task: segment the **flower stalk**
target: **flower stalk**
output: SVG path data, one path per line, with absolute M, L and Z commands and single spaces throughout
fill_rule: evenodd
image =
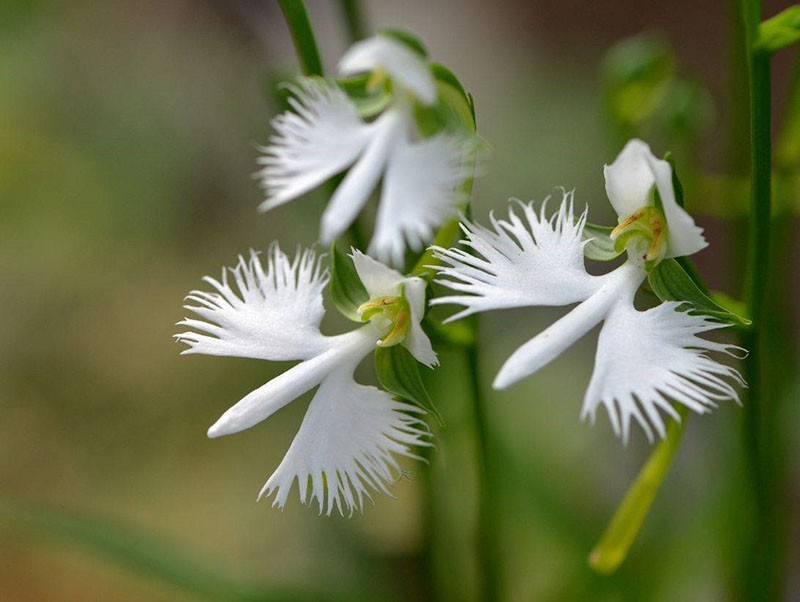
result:
M 602 574 L 609 575 L 616 571 L 626 557 L 639 532 L 660 487 L 670 468 L 679 448 L 685 428 L 685 421 L 688 416 L 688 409 L 684 406 L 679 406 L 677 410 L 681 418 L 680 422 L 674 420 L 668 424 L 666 438 L 656 446 L 620 505 L 602 537 L 589 556 L 589 564 L 596 571 Z

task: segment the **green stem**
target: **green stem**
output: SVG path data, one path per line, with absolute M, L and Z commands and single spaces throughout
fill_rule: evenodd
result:
M 476 334 L 475 343 L 466 349 L 470 384 L 472 391 L 472 397 L 476 444 L 478 449 L 477 462 L 478 491 L 477 510 L 477 556 L 479 568 L 479 600 L 490 602 L 503 600 L 501 577 L 502 549 L 499 528 L 495 521 L 495 511 L 497 504 L 491 499 L 497 482 L 493 477 L 494 471 L 492 448 L 482 390 L 479 361 L 480 351 L 478 331 L 480 319 L 476 316 L 471 319 Z
M 747 58 L 748 78 L 750 100 L 751 190 L 745 293 L 752 328 L 743 334 L 743 343 L 750 353 L 743 366 L 749 385 L 749 393 L 745 404 L 744 443 L 756 514 L 752 530 L 752 541 L 744 561 L 742 597 L 748 600 L 777 600 L 781 592 L 780 553 L 779 513 L 772 501 L 772 468 L 775 462 L 768 452 L 768 438 L 772 434 L 764 432 L 764 425 L 770 423 L 766 390 L 767 384 L 763 376 L 766 351 L 763 347 L 765 294 L 769 281 L 771 210 L 771 87 L 770 56 L 756 48 L 761 9 L 759 0 L 741 0 L 740 6 Z
M 656 446 L 617 510 L 602 537 L 589 556 L 589 564 L 596 571 L 603 574 L 612 574 L 625 559 L 638 534 L 659 489 L 674 459 L 683 435 L 685 422 L 688 416 L 688 409 L 681 405 L 676 409 L 681 417 L 681 422 L 673 421 L 668 425 L 666 437 Z
M 303 74 L 307 76 L 323 76 L 323 68 L 315 39 L 304 4 L 302 0 L 278 0 L 279 4 L 292 37 Z
M 346 23 L 349 39 L 351 43 L 358 41 L 366 37 L 366 29 L 365 20 L 363 16 L 363 11 L 359 0 L 340 0 L 339 4 Z

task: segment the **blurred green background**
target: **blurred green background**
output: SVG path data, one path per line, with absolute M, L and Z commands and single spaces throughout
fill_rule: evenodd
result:
M 421 599 L 431 579 L 444 599 L 469 600 L 474 589 L 474 445 L 460 355 L 444 352 L 430 389 L 448 424 L 435 430 L 437 446 L 430 472 L 419 463 L 395 486 L 396 497 L 376 496 L 376 505 L 347 520 L 300 506 L 295 493 L 283 513 L 254 497 L 286 451 L 305 409 L 307 397 L 242 435 L 210 441 L 204 431 L 232 403 L 285 368 L 282 363 L 178 355 L 181 347 L 172 341 L 182 297 L 238 255 L 276 239 L 287 249 L 316 239 L 321 194 L 260 215 L 254 148 L 269 137 L 269 120 L 278 110 L 275 85 L 297 71 L 292 45 L 276 3 L 256 0 L 22 1 L 0 2 L 0 600 Z M 736 177 L 720 182 L 704 172 L 735 174 L 747 149 L 737 142 L 746 125 L 729 90 L 735 89 L 725 2 L 366 0 L 363 4 L 369 25 L 409 28 L 427 43 L 433 59 L 448 65 L 475 96 L 480 135 L 493 147 L 476 187 L 474 215 L 483 219 L 492 209 L 504 211 L 506 198 L 541 199 L 563 185 L 590 204 L 590 220 L 611 224 L 601 167 L 613 159 L 627 134 L 646 133 L 658 154 L 671 148 L 684 171 L 692 209 L 712 244 L 697 260 L 710 285 L 736 295 L 742 270 Z M 503 393 L 490 393 L 490 426 L 495 436 L 494 491 L 505 547 L 502 559 L 509 600 L 724 600 L 734 595 L 744 512 L 739 407 L 725 402 L 713 415 L 690 420 L 686 440 L 628 562 L 611 578 L 593 575 L 586 556 L 651 448 L 638 432 L 626 450 L 603 418 L 593 427 L 577 419 L 595 345 L 591 339 L 573 348 L 540 374 Z M 487 383 L 513 349 L 551 321 L 560 312 L 509 310 L 488 315 L 482 323 Z M 649 82 L 633 107 L 654 106 L 653 113 L 631 123 L 608 118 L 614 74 L 641 59 Z M 310 0 L 308 6 L 327 68 L 331 68 L 349 43 L 336 2 Z M 789 347 L 798 331 L 783 327 L 774 352 L 787 359 L 788 382 L 774 402 L 785 406 L 785 426 L 798 424 L 797 360 Z M 616 66 L 605 54 L 618 41 L 646 30 L 661 33 Z M 797 515 L 799 481 L 796 444 L 785 452 L 791 515 Z M 798 545 L 789 550 L 790 597 L 800 596 Z M 428 517 L 434 540 L 425 542 L 423 517 L 426 482 L 435 511 Z M 788 65 L 778 63 L 777 100 L 784 100 Z M 797 540 L 797 521 L 786 534 Z

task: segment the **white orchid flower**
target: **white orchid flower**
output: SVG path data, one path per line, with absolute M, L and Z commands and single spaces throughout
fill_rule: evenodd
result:
M 323 213 L 320 238 L 322 243 L 328 244 L 342 235 L 358 216 L 381 178 L 382 186 L 374 233 L 367 252 L 383 261 L 398 266 L 402 265 L 406 249 L 421 250 L 433 237 L 435 231 L 453 212 L 461 197 L 458 188 L 466 177 L 464 143 L 460 137 L 443 132 L 422 140 L 417 129 L 413 113 L 414 102 L 429 106 L 438 103 L 436 83 L 429 63 L 406 45 L 387 35 L 379 35 L 353 45 L 338 64 L 341 75 L 371 72 L 370 86 L 381 84 L 388 78 L 392 87 L 393 100 L 378 117 L 368 123 L 359 116 L 356 106 L 338 85 L 318 79 L 304 79 L 292 89 L 291 110 L 276 117 L 272 123 L 275 131 L 258 162 L 263 167 L 258 174 L 268 196 L 259 209 L 266 211 L 296 198 L 349 168 Z
M 657 257 L 672 257 L 693 252 L 707 246 L 700 230 L 675 200 L 669 163 L 656 159 L 644 143 L 631 140 L 614 163 L 605 170 L 607 190 L 621 221 L 616 235 L 627 237 L 628 259 L 622 266 L 602 276 L 592 276 L 585 270 L 583 233 L 587 211 L 574 220 L 572 192 L 565 194 L 557 213 L 547 218 L 544 202 L 538 214 L 531 204 L 518 203 L 521 218 L 512 207 L 507 220 L 491 218 L 491 229 L 466 221 L 461 225 L 467 239 L 460 242 L 471 250 L 434 248 L 435 256 L 445 264 L 436 268 L 441 276 L 438 281 L 460 294 L 432 299 L 432 304 L 458 304 L 465 308 L 449 320 L 488 310 L 528 306 L 558 306 L 579 303 L 572 311 L 516 350 L 501 368 L 492 386 L 501 390 L 538 371 L 602 321 L 594 369 L 584 400 L 581 415 L 594 421 L 597 406 L 604 405 L 615 433 L 627 443 L 631 418 L 638 422 L 652 442 L 654 429 L 662 439 L 666 433 L 661 411 L 679 420 L 670 402 L 675 401 L 700 414 L 711 410 L 720 399 L 740 399 L 731 383 L 744 384 L 737 371 L 708 357 L 709 351 L 733 354 L 741 349 L 707 340 L 698 335 L 724 326 L 705 317 L 679 310 L 680 303 L 666 302 L 642 312 L 634 308 L 634 295 L 646 277 L 645 263 Z M 658 189 L 662 207 L 657 209 L 648 199 L 653 184 Z
M 273 505 L 283 508 L 296 478 L 302 502 L 317 500 L 321 512 L 361 510 L 371 488 L 385 491 L 400 469 L 393 455 L 416 457 L 410 447 L 428 444 L 429 431 L 421 419 L 423 409 L 395 400 L 384 391 L 354 382 L 353 371 L 377 344 L 404 344 L 417 360 L 431 367 L 437 363 L 436 356 L 419 324 L 424 308 L 424 284 L 417 278 L 404 278 L 401 274 L 355 251 L 353 258 L 357 272 L 373 298 L 365 306 L 367 324 L 353 331 L 335 336 L 322 335 L 319 326 L 324 313 L 322 294 L 329 276 L 312 250 L 300 251 L 292 261 L 274 244 L 269 252 L 265 268 L 255 251 L 246 259 L 242 257 L 236 267 L 223 272 L 221 280 L 205 277 L 213 291 L 191 291 L 185 306 L 201 319 L 184 319 L 179 324 L 192 329 L 175 337 L 189 347 L 181 353 L 255 358 L 276 361 L 301 359 L 300 363 L 256 389 L 226 411 L 208 431 L 209 438 L 227 435 L 252 427 L 309 390 L 319 387 L 309 406 L 299 430 L 284 459 L 262 489 L 258 498 L 276 493 Z M 374 311 L 375 297 L 395 313 Z M 393 341 L 385 341 L 391 332 Z

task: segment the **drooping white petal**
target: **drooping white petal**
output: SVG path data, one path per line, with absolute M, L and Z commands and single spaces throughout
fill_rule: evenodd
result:
M 587 274 L 584 264 L 582 233 L 586 218 L 585 211 L 576 222 L 573 217 L 572 192 L 565 194 L 558 211 L 551 218 L 546 218 L 546 201 L 537 215 L 531 204 L 518 204 L 523 213 L 522 219 L 510 208 L 508 220 L 498 220 L 491 216 L 493 230 L 466 221 L 461 225 L 467 239 L 460 242 L 476 254 L 461 249 L 434 247 L 434 256 L 446 265 L 435 268 L 441 277 L 436 281 L 462 294 L 435 298 L 431 304 L 457 304 L 466 307 L 447 321 L 458 319 L 477 312 L 503 308 L 543 305 L 559 306 L 585 300 L 601 286 L 601 279 Z
M 429 65 L 426 60 L 398 41 L 384 35 L 378 35 L 353 44 L 340 61 L 338 67 L 340 74 L 347 75 L 384 69 L 394 81 L 415 94 L 422 103 L 430 105 L 435 103 L 437 99 L 435 81 Z
M 453 216 L 457 205 L 463 198 L 458 188 L 467 176 L 465 164 L 465 143 L 450 135 L 442 134 L 421 141 L 411 142 L 406 132 L 399 141 L 389 158 L 376 219 L 375 231 L 369 246 L 369 253 L 383 261 L 399 266 L 403 264 L 406 249 L 420 250 L 433 239 L 435 231 L 449 218 Z
M 643 269 L 631 263 L 626 263 L 615 271 L 599 278 L 603 284 L 595 293 L 567 314 L 515 351 L 503 365 L 493 384 L 494 389 L 503 389 L 536 372 L 558 356 L 603 320 L 611 307 L 622 297 L 631 298 L 646 275 Z
M 604 167 L 607 194 L 612 205 L 620 218 L 624 218 L 651 204 L 649 195 L 653 185 L 657 187 L 667 223 L 668 233 L 666 257 L 675 257 L 693 254 L 707 246 L 700 227 L 696 226 L 692 217 L 677 204 L 672 178 L 672 169 L 667 161 L 656 158 L 647 144 L 637 139 L 632 139 L 625 146 L 613 163 Z
M 426 439 L 429 433 L 419 416 L 425 412 L 414 406 L 393 400 L 390 394 L 369 386 L 360 385 L 353 380 L 353 365 L 340 367 L 325 379 L 311 402 L 300 429 L 282 462 L 261 491 L 259 498 L 275 493 L 274 505 L 283 508 L 296 478 L 302 503 L 317 501 L 321 513 L 331 514 L 334 508 L 341 514 L 362 510 L 365 497 L 371 498 L 371 490 L 379 490 L 391 495 L 387 487 L 401 474 L 395 456 L 415 457 L 411 446 L 429 445 Z
M 672 178 L 672 167 L 667 161 L 658 159 L 650 153 L 647 158 L 653 173 L 667 223 L 668 231 L 668 240 L 666 257 L 670 258 L 691 255 L 709 246 L 702 234 L 703 230 L 696 225 L 692 217 L 677 203 Z
M 418 361 L 431 368 L 438 365 L 438 359 L 430 340 L 422 328 L 421 324 L 425 309 L 425 293 L 427 284 L 422 278 L 412 277 L 405 280 L 404 292 L 410 306 L 411 316 L 411 322 L 405 339 L 402 343 Z
M 270 143 L 261 149 L 262 153 L 257 162 L 264 167 L 256 174 L 268 194 L 260 209 L 265 211 L 292 200 L 316 187 L 354 162 L 369 142 L 371 128 L 361 120 L 354 105 L 340 88 L 334 84 L 312 79 L 301 79 L 297 85 L 291 88 L 292 96 L 289 100 L 292 109 L 274 118 L 272 124 L 276 132 L 270 139 Z
M 662 438 L 666 435 L 662 412 L 679 419 L 670 402 L 680 403 L 698 413 L 704 413 L 715 407 L 718 401 L 729 399 L 740 401 L 732 384 L 745 385 L 737 371 L 708 357 L 709 352 L 733 353 L 742 349 L 702 339 L 698 334 L 724 327 L 704 317 L 677 310 L 681 303 L 666 302 L 644 312 L 637 311 L 629 299 L 621 298 L 613 306 L 601 331 L 595 361 L 595 369 L 585 396 L 581 416 L 594 419 L 596 409 L 601 404 L 605 407 L 615 433 L 627 442 L 631 418 L 640 424 L 649 439 L 653 437 L 652 428 Z
M 365 287 L 370 298 L 374 298 L 386 296 L 396 296 L 400 294 L 400 287 L 406 278 L 398 271 L 389 267 L 356 249 L 352 249 L 351 257 L 358 275 Z
M 195 290 L 188 295 L 186 307 L 202 319 L 185 319 L 178 323 L 194 330 L 176 335 L 176 339 L 189 345 L 184 354 L 199 353 L 213 355 L 244 357 L 272 360 L 307 359 L 319 353 L 325 346 L 326 338 L 318 331 L 323 312 L 322 291 L 328 282 L 328 274 L 312 250 L 301 251 L 291 260 L 275 243 L 269 251 L 265 270 L 257 253 L 252 250 L 249 259 L 241 257 L 237 267 L 223 271 L 221 282 L 209 277 L 203 279 L 216 290 L 211 292 Z
M 369 140 L 360 158 L 347 173 L 331 198 L 322 216 L 321 239 L 324 244 L 328 244 L 343 234 L 364 206 L 378 182 L 393 148 L 402 137 L 407 126 L 409 117 L 406 111 L 392 108 L 385 111 L 370 127 Z
M 276 411 L 319 384 L 329 374 L 342 365 L 356 365 L 374 346 L 374 334 L 369 326 L 335 337 L 329 337 L 326 342 L 327 349 L 318 355 L 291 368 L 250 393 L 226 411 L 208 431 L 208 436 L 213 438 L 236 433 L 251 427 L 269 417 Z

